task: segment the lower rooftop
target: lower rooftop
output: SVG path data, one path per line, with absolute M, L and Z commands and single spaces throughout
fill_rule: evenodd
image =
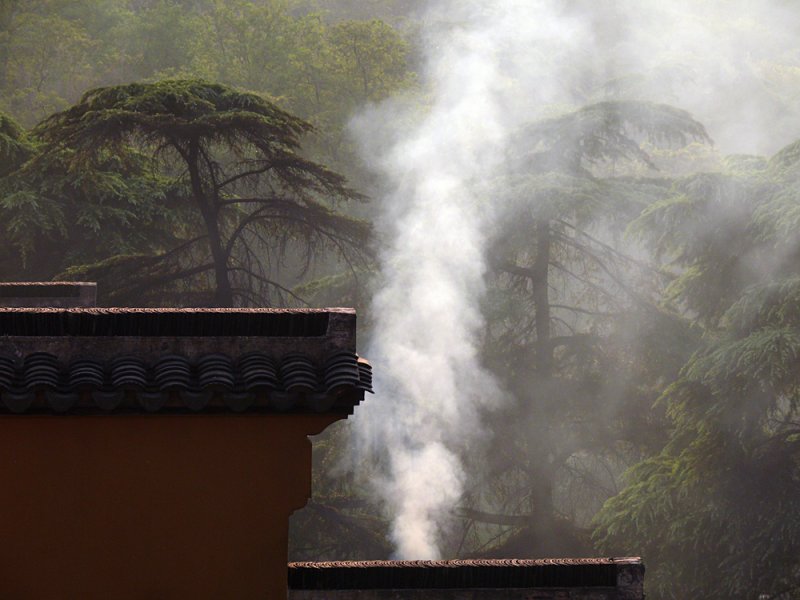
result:
M 644 565 L 639 557 L 597 558 L 518 560 L 378 561 L 304 562 L 289 564 L 289 600 L 643 600 Z

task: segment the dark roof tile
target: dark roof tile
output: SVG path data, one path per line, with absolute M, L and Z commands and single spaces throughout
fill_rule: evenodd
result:
M 274 359 L 265 353 L 251 352 L 236 359 L 218 352 L 191 359 L 177 354 L 167 354 L 149 363 L 136 355 L 120 355 L 105 361 L 90 357 L 78 359 L 66 364 L 53 355 L 39 352 L 30 354 L 19 361 L 0 355 L 0 412 L 25 413 L 46 408 L 57 413 L 125 410 L 146 412 L 219 410 L 244 411 L 314 411 L 341 410 L 349 412 L 362 400 L 364 391 L 371 391 L 371 366 L 353 353 L 336 352 L 320 364 L 307 356 L 296 353 L 286 356 L 277 369 Z M 40 406 L 34 401 L 37 391 L 45 392 L 46 403 Z

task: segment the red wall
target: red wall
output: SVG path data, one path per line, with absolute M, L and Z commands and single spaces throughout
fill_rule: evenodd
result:
M 0 416 L 0 599 L 97 599 L 285 599 L 288 515 L 305 504 L 310 494 L 311 448 L 307 435 L 316 434 L 339 417 L 335 415 L 192 415 L 36 416 Z

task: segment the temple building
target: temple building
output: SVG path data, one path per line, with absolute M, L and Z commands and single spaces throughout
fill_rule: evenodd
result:
M 94 284 L 61 283 L 53 284 L 0 284 L 0 407 L 0 599 L 18 599 L 284 599 L 287 592 L 288 517 L 305 504 L 311 493 L 311 443 L 307 437 L 348 416 L 371 388 L 371 365 L 356 355 L 355 314 L 353 310 L 195 309 L 94 308 Z

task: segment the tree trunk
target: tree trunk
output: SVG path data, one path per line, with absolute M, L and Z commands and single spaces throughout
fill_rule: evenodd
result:
M 549 220 L 538 218 L 535 224 L 536 245 L 536 255 L 532 268 L 532 297 L 534 309 L 536 340 L 535 351 L 535 370 L 542 390 L 548 390 L 553 372 L 553 360 L 551 342 L 551 319 L 549 299 L 549 267 L 551 256 L 552 237 Z M 530 483 L 530 521 L 529 530 L 532 540 L 534 551 L 549 553 L 556 549 L 550 546 L 554 532 L 555 509 L 553 499 L 554 473 L 547 456 L 528 456 Z M 538 401 L 546 403 L 541 409 L 546 410 L 549 393 L 546 391 Z
M 529 473 L 531 478 L 529 504 L 530 504 L 529 529 L 533 550 L 538 553 L 545 553 L 549 555 L 552 551 L 554 530 L 555 508 L 553 500 L 553 484 L 554 474 L 545 455 L 537 457 L 532 457 L 532 461 L 542 461 L 538 464 L 531 464 Z
M 11 28 L 15 11 L 19 4 L 18 0 L 0 0 L 0 90 L 4 91 L 8 83 L 7 79 L 10 48 Z
M 228 258 L 224 248 L 219 228 L 217 209 L 203 191 L 203 184 L 199 166 L 199 146 L 197 142 L 192 142 L 189 148 L 188 155 L 188 166 L 193 194 L 201 212 L 208 235 L 208 240 L 214 266 L 216 288 L 214 305 L 218 307 L 233 307 L 233 294 L 230 282 L 227 262 Z
M 552 375 L 553 361 L 550 340 L 551 336 L 549 294 L 549 266 L 551 254 L 552 237 L 549 220 L 537 220 L 535 225 L 536 241 L 536 256 L 532 269 L 532 298 L 534 305 L 534 310 L 536 337 L 536 372 L 544 378 L 548 378 Z

